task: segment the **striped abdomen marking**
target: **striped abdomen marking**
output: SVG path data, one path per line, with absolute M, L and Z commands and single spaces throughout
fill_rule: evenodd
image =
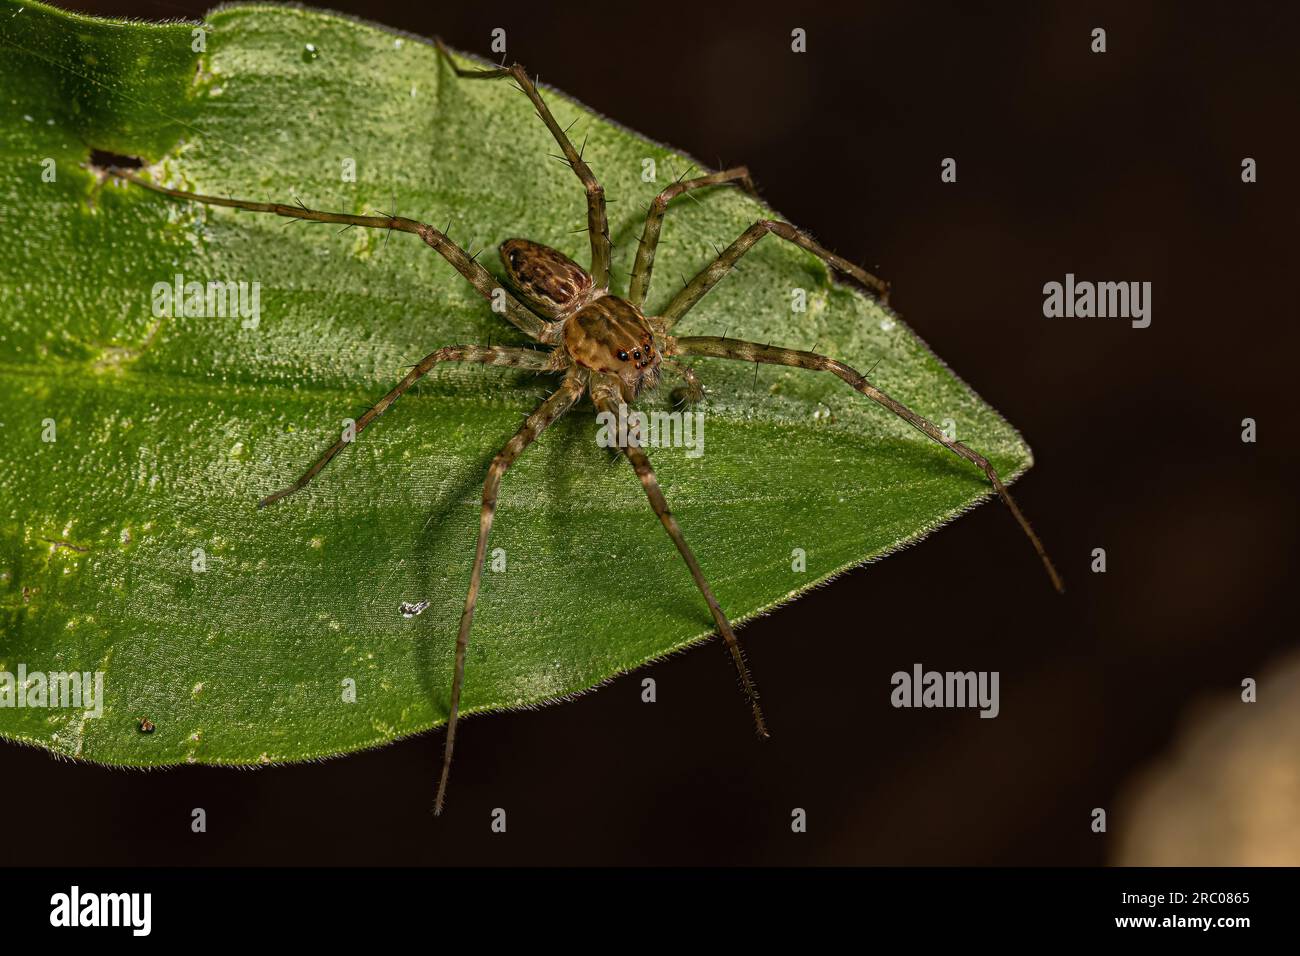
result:
M 592 278 L 588 273 L 566 256 L 550 247 L 524 239 L 509 239 L 502 243 L 499 252 L 509 280 L 532 308 L 549 318 L 554 318 L 562 311 L 575 304 L 592 289 Z

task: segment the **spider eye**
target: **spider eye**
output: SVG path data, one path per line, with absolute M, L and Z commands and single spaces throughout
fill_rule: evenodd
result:
M 620 361 L 627 361 L 629 357 L 627 352 L 622 350 L 617 351 L 617 356 Z
M 633 350 L 633 357 L 640 361 L 641 353 L 639 349 Z

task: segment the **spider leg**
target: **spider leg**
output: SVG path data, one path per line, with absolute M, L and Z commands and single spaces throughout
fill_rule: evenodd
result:
M 443 761 L 434 810 L 435 814 L 440 814 L 444 804 L 458 722 L 468 640 L 480 587 L 489 534 L 493 523 L 502 476 L 526 448 L 547 428 L 565 413 L 582 395 L 586 382 L 585 374 L 572 369 L 558 390 L 545 399 L 528 417 L 523 425 L 495 457 L 489 469 L 483 489 L 480 526 L 468 593 L 457 636 L 454 673 Z
M 637 252 L 632 276 L 629 287 L 628 300 L 639 309 L 643 308 L 649 286 L 662 225 L 669 203 L 678 196 L 693 189 L 710 186 L 737 183 L 748 192 L 755 193 L 754 187 L 746 167 L 742 166 L 687 180 L 674 182 L 658 194 L 649 209 Z
M 836 270 L 850 276 L 887 303 L 889 287 L 887 282 L 867 272 L 858 266 L 827 250 L 788 223 L 765 219 L 757 221 L 701 271 L 676 295 L 660 314 L 664 327 L 669 329 L 724 277 L 735 266 L 736 262 L 764 236 L 771 233 L 818 256 Z
M 483 296 L 491 301 L 497 289 L 501 289 L 505 308 L 504 317 L 533 340 L 548 341 L 549 324 L 529 310 L 500 285 L 497 280 L 472 257 L 433 226 L 403 217 L 389 216 L 363 216 L 314 210 L 298 204 L 292 205 L 204 195 L 160 186 L 125 169 L 109 168 L 107 173 L 155 192 L 175 198 L 211 205 L 237 208 L 258 212 L 264 212 L 295 219 L 401 231 L 417 235 L 452 265 Z
M 577 175 L 586 192 L 588 211 L 588 227 L 591 249 L 591 273 L 595 288 L 604 290 L 608 286 L 611 257 L 611 250 L 604 189 L 583 159 L 581 151 L 574 148 L 565 131 L 554 118 L 535 85 L 521 64 L 493 69 L 465 69 L 457 66 L 449 51 L 439 38 L 435 38 L 435 44 L 457 76 L 466 79 L 486 79 L 512 77 L 535 107 L 538 115 L 551 133 L 564 155 L 564 161 Z
M 685 381 L 684 394 L 684 401 L 689 404 L 697 403 L 703 400 L 705 392 L 702 383 L 691 367 L 669 359 L 662 359 L 661 363 L 663 367 L 675 373 Z
M 264 508 L 304 488 L 334 457 L 359 436 L 364 429 L 387 410 L 398 398 L 437 364 L 450 361 L 465 362 L 545 371 L 550 369 L 549 362 L 550 353 L 525 348 L 471 346 L 452 346 L 436 350 L 425 357 L 391 390 L 356 421 L 353 436 L 346 439 L 341 437 L 294 483 L 260 500 L 257 508 Z
M 935 425 L 874 386 L 860 373 L 846 364 L 814 352 L 761 345 L 747 341 L 716 337 L 684 337 L 674 340 L 673 353 L 795 367 L 833 373 L 858 391 L 915 427 L 930 438 L 981 469 L 996 492 L 1010 510 L 1041 560 L 1056 590 L 1063 593 L 1063 583 L 1044 547 L 988 460 L 960 442 L 950 439 Z
M 752 680 L 740 645 L 729 622 L 717 601 L 662 492 L 648 457 L 638 445 L 630 442 L 621 446 L 621 450 L 626 454 L 643 486 L 652 507 L 685 562 L 713 617 L 715 624 L 726 642 L 739 677 L 743 691 L 750 705 L 758 734 L 765 738 L 769 736 L 755 685 Z M 610 377 L 605 377 L 591 387 L 592 400 L 599 410 L 617 416 L 621 399 L 617 381 Z

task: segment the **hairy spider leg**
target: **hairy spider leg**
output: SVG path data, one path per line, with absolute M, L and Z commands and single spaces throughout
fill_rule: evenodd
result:
M 688 180 L 678 180 L 661 191 L 651 204 L 639 243 L 629 287 L 628 300 L 639 309 L 644 307 L 646 295 L 650 286 L 655 256 L 663 222 L 669 204 L 676 197 L 695 189 L 717 185 L 737 184 L 751 194 L 756 193 L 747 168 L 741 166 Z
M 479 263 L 444 234 L 429 224 L 398 216 L 360 216 L 351 214 L 314 210 L 300 204 L 292 205 L 205 195 L 161 186 L 121 168 L 108 168 L 107 173 L 163 195 L 204 204 L 275 214 L 287 218 L 407 232 L 418 236 L 452 265 L 484 298 L 495 302 L 498 295 L 505 308 L 503 315 L 508 321 L 534 340 L 546 341 L 551 325 L 529 310 L 513 296 Z
M 826 249 L 788 223 L 765 219 L 757 221 L 682 288 L 659 315 L 665 329 L 669 329 L 724 277 L 735 266 L 736 262 L 764 236 L 771 233 L 818 256 L 836 270 L 849 276 L 877 295 L 881 302 L 888 302 L 888 283 Z
M 367 426 L 386 411 L 399 397 L 436 365 L 443 362 L 463 362 L 542 371 L 551 370 L 549 365 L 550 353 L 526 348 L 469 345 L 445 347 L 432 352 L 414 366 L 400 382 L 357 420 L 351 437 L 341 437 L 294 483 L 262 499 L 257 506 L 263 508 L 301 490 L 341 451 L 355 440 Z
M 751 677 L 740 645 L 728 620 L 715 597 L 662 492 L 648 457 L 642 448 L 630 441 L 620 445 L 641 482 L 652 508 L 687 565 L 696 584 L 707 604 L 717 627 L 724 639 L 732 657 L 744 694 L 750 705 L 758 734 L 765 738 L 769 736 L 755 685 Z M 592 401 L 599 410 L 617 416 L 621 398 L 618 380 L 612 376 L 602 376 L 590 386 Z
M 735 339 L 715 337 L 683 337 L 673 340 L 672 353 L 795 367 L 833 373 L 858 391 L 915 427 L 930 438 L 981 469 L 998 495 L 1010 510 L 1041 560 L 1056 590 L 1063 593 L 1064 585 L 1044 547 L 988 460 L 960 442 L 950 439 L 934 424 L 874 386 L 860 373 L 846 364 L 814 352 L 769 346 Z
M 604 189 L 583 159 L 581 151 L 575 148 L 548 108 L 538 90 L 521 64 L 493 69 L 467 69 L 457 66 L 450 52 L 439 38 L 435 38 L 435 44 L 457 76 L 466 79 L 487 79 L 512 77 L 534 106 L 539 117 L 554 137 L 564 156 L 563 160 L 576 174 L 585 190 L 588 209 L 588 228 L 591 250 L 590 272 L 596 289 L 608 288 L 611 257 L 611 249 Z
M 660 362 L 664 368 L 676 374 L 684 380 L 685 384 L 683 389 L 684 393 L 678 401 L 679 403 L 694 404 L 703 400 L 705 394 L 702 382 L 690 366 L 668 359 L 664 359 Z
M 537 437 L 571 408 L 582 395 L 586 385 L 586 373 L 574 366 L 566 376 L 560 388 L 543 401 L 528 417 L 520 428 L 495 457 L 488 471 L 483 490 L 479 532 L 468 592 L 457 635 L 454 672 L 442 768 L 435 801 L 434 815 L 441 814 L 445 801 L 458 721 L 469 635 L 479 592 L 488 539 L 494 518 L 502 476 Z

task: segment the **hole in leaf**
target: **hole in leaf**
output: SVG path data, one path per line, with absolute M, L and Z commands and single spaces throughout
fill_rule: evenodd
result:
M 103 169 L 108 168 L 139 169 L 145 165 L 143 160 L 138 157 L 124 155 L 97 149 L 92 149 L 89 159 L 90 166 Z

